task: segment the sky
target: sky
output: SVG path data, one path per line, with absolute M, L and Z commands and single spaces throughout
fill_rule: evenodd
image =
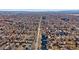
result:
M 39 11 L 48 10 L 52 10 L 56 11 L 61 10 L 68 10 L 73 9 L 74 10 L 79 9 L 79 0 L 0 0 L 0 10 L 26 10 L 24 9 L 31 11 L 37 11 L 41 10 Z
M 0 11 L 32 11 L 36 12 L 41 11 L 65 11 L 67 9 L 61 9 L 63 10 L 59 9 L 0 9 Z M 70 8 L 69 10 L 71 10 Z

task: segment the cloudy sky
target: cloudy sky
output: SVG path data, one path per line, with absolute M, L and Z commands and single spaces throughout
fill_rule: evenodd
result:
M 79 1 L 78 0 L 0 0 L 0 10 L 8 10 L 9 8 L 10 10 L 15 10 L 16 9 L 17 10 L 18 9 L 18 10 L 24 10 L 24 9 L 30 10 L 30 11 L 33 10 L 34 11 L 38 10 L 38 11 L 41 10 L 42 11 L 42 10 L 55 10 L 55 11 L 58 11 L 58 10 L 65 10 L 65 9 L 68 9 L 69 10 L 69 9 L 79 9 Z M 33 10 L 34 9 L 34 10 Z

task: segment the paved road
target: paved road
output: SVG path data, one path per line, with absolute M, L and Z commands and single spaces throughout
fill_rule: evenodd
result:
M 39 43 L 41 34 L 40 35 L 41 31 L 39 30 L 41 30 L 40 26 L 41 28 L 41 22 L 42 18 L 40 18 L 38 29 L 37 36 L 35 44 L 35 50 L 39 50 L 38 49 L 39 44 L 38 46 Z

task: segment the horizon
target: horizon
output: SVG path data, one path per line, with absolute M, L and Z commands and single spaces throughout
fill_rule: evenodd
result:
M 74 11 L 78 11 L 79 9 L 0 9 L 0 11 L 22 11 L 35 12 L 40 12 L 53 11 L 55 12 L 60 11 L 72 11 L 70 10 Z

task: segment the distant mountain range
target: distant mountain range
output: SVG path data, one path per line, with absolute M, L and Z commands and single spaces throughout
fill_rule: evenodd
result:
M 79 10 L 65 10 L 63 11 L 59 11 L 55 13 L 60 13 L 71 14 L 79 14 Z
M 35 11 L 37 12 L 33 11 L 35 12 L 31 11 L 0 11 L 0 15 L 20 15 L 33 14 L 79 14 L 79 10 L 65 10 L 61 11 Z

